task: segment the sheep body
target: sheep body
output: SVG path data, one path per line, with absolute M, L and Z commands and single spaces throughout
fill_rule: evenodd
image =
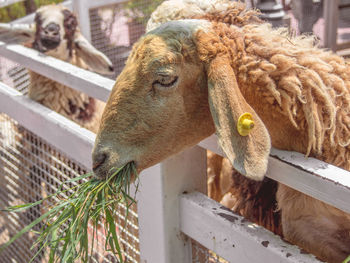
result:
M 211 35 L 200 31 L 197 36 L 197 43 L 204 45 L 198 48 L 201 59 L 206 62 L 221 53 L 226 53 L 237 78 L 238 85 L 244 97 L 259 115 L 269 131 L 273 146 L 280 149 L 297 151 L 343 168 L 350 170 L 349 148 L 350 130 L 349 105 L 350 107 L 350 69 L 346 61 L 333 53 L 314 47 L 314 39 L 310 37 L 291 37 L 285 29 L 272 29 L 269 24 L 253 25 L 247 25 L 242 27 L 228 26 L 221 23 L 212 23 L 215 33 Z M 277 194 L 278 205 L 282 213 L 282 223 L 283 233 L 286 239 L 303 247 L 321 258 L 331 262 L 339 262 L 345 258 L 350 251 L 350 215 L 280 184 Z M 323 229 L 310 233 L 310 227 Z M 321 238 L 321 242 L 315 242 L 315 237 Z
M 281 149 L 298 151 L 349 170 L 349 130 L 350 126 L 349 111 L 349 68 L 346 62 L 334 54 L 320 49 L 314 46 L 315 41 L 314 37 L 292 37 L 286 29 L 272 29 L 270 25 L 259 21 L 257 12 L 250 10 L 247 17 L 241 15 L 248 13 L 240 5 L 231 3 L 227 11 L 211 9 L 208 13 L 198 12 L 187 3 L 186 12 L 181 13 L 182 5 L 172 6 L 173 13 L 168 20 L 186 17 L 191 9 L 195 11 L 189 17 L 198 17 L 212 21 L 225 22 L 229 27 L 217 23 L 215 34 L 222 38 L 217 42 L 207 39 L 197 41 L 205 44 L 203 48 L 203 59 L 208 59 L 208 55 L 214 57 L 216 52 L 228 52 L 241 92 L 263 120 L 269 131 L 273 146 Z M 326 207 L 325 217 L 331 218 L 337 223 L 341 219 L 343 227 L 339 231 L 349 229 L 348 215 L 321 202 L 304 195 L 282 185 L 277 189 L 270 180 L 259 183 L 255 183 L 239 175 L 233 170 L 228 173 L 226 168 L 226 174 L 232 174 L 230 189 L 218 189 L 223 192 L 216 197 L 221 199 L 223 193 L 229 190 L 228 194 L 222 199 L 222 203 L 228 204 L 236 211 L 280 234 L 280 221 L 274 197 L 269 198 L 277 193 L 279 208 L 282 212 L 283 232 L 287 239 L 300 245 L 324 258 L 341 260 L 344 255 L 341 251 L 331 252 L 326 248 L 333 244 L 348 251 L 350 237 L 343 236 L 343 241 L 330 238 L 326 223 L 314 221 L 314 227 L 321 226 L 325 229 L 323 241 L 316 245 L 313 236 L 307 234 L 309 225 L 302 211 L 296 204 L 301 203 L 314 214 L 318 213 L 317 208 Z M 270 197 L 266 196 L 264 190 L 269 185 Z M 157 14 L 167 14 L 160 7 Z M 295 217 L 299 217 L 299 224 L 295 225 Z M 163 15 L 163 19 L 158 21 L 166 20 L 167 15 Z M 311 236 L 310 240 L 305 241 L 307 236 Z M 225 43 L 223 47 L 218 42 Z
M 348 84 L 349 68 L 345 61 L 333 54 L 314 47 L 315 38 L 311 37 L 292 37 L 286 29 L 273 30 L 270 25 L 263 23 L 258 18 L 259 13 L 253 10 L 246 10 L 243 4 L 226 1 L 221 9 L 218 4 L 224 1 L 213 1 L 209 8 L 202 8 L 198 2 L 182 0 L 180 5 L 178 1 L 165 1 L 152 15 L 148 25 L 156 26 L 163 22 L 176 19 L 197 17 L 211 21 L 223 22 L 231 26 L 219 35 L 232 35 L 226 39 L 225 46 L 231 46 L 230 54 L 232 66 L 238 79 L 239 86 L 244 96 L 258 113 L 268 127 L 274 147 L 299 151 L 349 170 L 349 149 L 345 146 L 349 145 L 349 91 Z M 221 172 L 220 180 L 216 174 L 215 181 L 224 181 L 231 174 L 231 188 L 224 187 L 225 183 L 215 182 L 216 187 L 210 192 L 216 200 L 220 200 L 253 221 L 257 222 L 280 234 L 279 216 L 276 212 L 275 200 L 268 198 L 270 204 L 263 200 L 265 196 L 257 194 L 270 185 L 272 196 L 277 190 L 269 180 L 261 183 L 255 183 L 239 175 L 233 169 L 227 168 Z M 287 206 L 284 202 L 284 187 L 280 186 L 278 193 L 280 210 Z M 272 127 L 283 120 L 284 128 L 278 131 Z M 284 138 L 298 138 L 298 141 L 287 140 Z M 169 16 L 165 10 L 172 10 Z M 209 167 L 208 172 L 216 168 Z M 270 112 L 269 117 L 263 112 Z
M 83 127 L 97 133 L 98 127 L 103 111 L 105 105 L 106 104 L 83 93 L 68 87 L 34 72 L 29 71 L 30 77 L 30 85 L 28 91 L 28 96 L 32 99 L 40 103 L 58 113 L 77 123 Z

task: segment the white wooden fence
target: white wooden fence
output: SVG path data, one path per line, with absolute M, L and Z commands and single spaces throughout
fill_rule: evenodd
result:
M 320 262 L 311 255 L 306 254 L 295 246 L 286 243 L 277 236 L 259 226 L 248 222 L 236 214 L 225 209 L 205 195 L 207 186 L 206 167 L 206 148 L 223 155 L 216 142 L 216 137 L 212 136 L 196 146 L 144 171 L 140 176 L 140 187 L 138 195 L 139 234 L 141 263 L 187 263 L 192 262 L 190 237 L 228 261 L 244 263 L 257 262 Z M 12 88 L 0 82 L 0 113 L 5 113 L 29 130 L 48 141 L 54 146 L 86 167 L 91 167 L 91 159 L 90 155 L 95 137 L 93 133 L 52 111 L 30 100 Z M 311 158 L 307 159 L 299 153 L 281 151 L 273 149 L 269 161 L 268 177 L 350 213 L 350 173 L 344 170 Z M 113 85 L 114 81 L 102 77 L 53 58 L 44 56 L 35 51 L 19 45 L 8 45 L 0 43 L 0 55 L 8 58 L 30 69 L 73 88 L 84 92 L 91 96 L 105 101 Z

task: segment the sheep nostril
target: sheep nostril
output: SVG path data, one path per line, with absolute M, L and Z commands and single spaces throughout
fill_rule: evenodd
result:
M 103 153 L 100 154 L 95 157 L 94 157 L 93 161 L 93 165 L 92 170 L 95 171 L 105 162 L 107 158 L 107 154 Z
M 58 35 L 59 29 L 60 31 L 60 26 L 54 23 L 51 23 L 47 25 L 44 29 L 44 33 L 47 35 Z

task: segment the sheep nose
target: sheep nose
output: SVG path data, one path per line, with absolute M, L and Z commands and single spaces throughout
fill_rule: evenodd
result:
M 98 154 L 93 156 L 93 166 L 92 168 L 95 173 L 97 169 L 103 165 L 103 164 L 107 159 L 108 155 L 105 153 L 100 153 Z
M 45 30 L 44 30 L 46 35 L 54 35 L 54 36 L 58 34 L 60 29 L 60 26 L 58 24 L 54 23 L 52 23 L 48 24 L 45 28 Z

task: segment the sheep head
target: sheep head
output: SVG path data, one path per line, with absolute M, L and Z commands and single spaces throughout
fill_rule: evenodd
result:
M 68 9 L 61 5 L 47 5 L 38 9 L 35 15 L 34 24 L 29 25 L 27 24 L 0 24 L 0 31 L 8 33 L 10 37 L 19 39 L 18 41 L 30 43 L 30 46 L 38 51 L 65 61 L 71 61 L 74 53 L 78 59 L 83 60 L 88 69 L 103 74 L 109 74 L 113 73 L 113 66 L 109 59 L 102 53 L 93 47 L 88 41 L 80 32 L 76 16 Z
M 267 159 L 270 149 L 270 140 L 266 129 L 262 122 L 255 112 L 247 103 L 239 91 L 235 76 L 224 50 L 209 59 L 210 50 L 206 49 L 208 43 L 201 43 L 203 36 L 209 36 L 217 40 L 217 36 L 211 32 L 211 24 L 202 20 L 181 20 L 166 23 L 147 34 L 136 43 L 124 69 L 117 79 L 104 112 L 93 152 L 93 168 L 96 176 L 102 178 L 107 176 L 111 168 L 121 166 L 134 160 L 139 171 L 157 163 L 168 157 L 186 148 L 194 145 L 216 131 L 220 144 L 227 156 L 238 171 L 250 178 L 258 180 L 262 179 L 267 169 Z M 255 123 L 255 127 L 248 136 L 239 136 L 236 126 L 239 116 L 246 112 L 252 113 Z

